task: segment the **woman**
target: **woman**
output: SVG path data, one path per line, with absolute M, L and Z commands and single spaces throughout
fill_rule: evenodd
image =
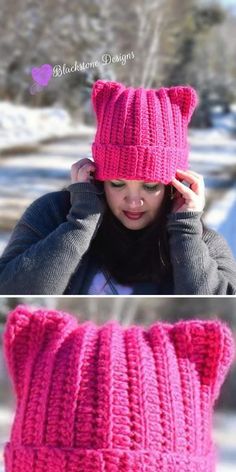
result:
M 98 122 L 96 137 L 92 147 L 94 162 L 84 159 L 74 164 L 71 170 L 72 183 L 66 189 L 48 194 L 33 202 L 18 222 L 0 262 L 0 294 L 188 294 L 217 295 L 236 294 L 236 265 L 230 250 L 222 237 L 215 232 L 204 227 L 201 219 L 205 203 L 204 181 L 201 175 L 187 169 L 188 148 L 187 139 L 187 127 L 197 102 L 196 92 L 189 86 L 182 86 L 152 90 L 128 88 L 116 82 L 97 81 L 93 86 L 92 99 Z

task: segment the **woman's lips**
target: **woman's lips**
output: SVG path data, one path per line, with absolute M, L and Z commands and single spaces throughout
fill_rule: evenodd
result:
M 143 216 L 144 212 L 132 212 L 124 211 L 125 216 L 130 219 L 135 220 L 139 219 Z

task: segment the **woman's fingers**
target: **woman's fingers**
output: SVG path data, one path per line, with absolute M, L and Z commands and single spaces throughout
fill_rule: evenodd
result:
M 202 175 L 198 173 L 197 172 L 192 170 L 193 169 L 182 170 L 184 169 L 178 169 L 175 171 L 188 174 L 192 174 L 198 176 L 198 177 L 202 177 Z
M 184 181 L 188 183 L 189 187 L 181 183 L 182 187 L 178 186 L 178 190 L 182 189 L 182 190 L 186 195 L 189 194 L 188 190 L 193 191 L 195 194 L 200 195 L 204 192 L 204 186 L 205 188 L 203 176 L 193 171 L 187 171 L 177 170 L 176 174 L 180 177 L 181 175 L 181 179 L 173 179 L 175 183 Z
M 177 178 L 173 178 L 171 183 L 173 187 L 177 190 L 178 194 L 184 199 L 184 203 L 178 208 L 176 207 L 178 202 L 174 201 L 173 211 L 202 211 L 205 205 L 205 190 L 204 181 L 203 177 L 199 174 L 193 171 L 187 171 L 177 170 L 176 175 Z
M 92 181 L 93 177 L 90 173 L 95 171 L 95 165 L 91 160 L 87 158 L 83 158 L 75 163 L 71 166 L 71 176 L 72 182 L 87 182 Z
M 177 170 L 176 173 L 177 175 L 182 176 L 182 180 L 186 180 L 189 183 L 193 183 L 199 180 L 203 180 L 203 176 L 202 175 L 197 173 L 193 171 L 188 170 L 188 171 Z
M 173 178 L 171 183 L 180 193 L 182 195 L 186 198 L 186 197 L 190 197 L 193 191 L 190 187 L 188 187 L 175 178 Z

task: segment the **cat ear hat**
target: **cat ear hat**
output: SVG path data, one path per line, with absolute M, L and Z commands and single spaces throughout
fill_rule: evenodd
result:
M 123 83 L 99 80 L 93 85 L 91 98 L 97 121 L 97 129 L 92 148 L 92 154 L 96 167 L 95 178 L 102 181 L 115 179 L 142 180 L 152 182 L 156 181 L 168 184 L 176 174 L 177 169 L 186 170 L 188 166 L 189 146 L 187 138 L 188 125 L 199 100 L 196 90 L 188 85 L 184 86 L 162 87 L 158 89 L 151 89 L 127 87 Z
M 200 320 L 180 321 L 174 324 L 158 322 L 146 328 L 139 326 L 123 327 L 114 320 L 99 326 L 90 321 L 81 323 L 74 317 L 64 312 L 29 308 L 21 304 L 8 315 L 4 335 L 4 353 L 17 400 L 16 410 L 9 441 L 4 445 L 5 472 L 120 472 L 215 472 L 217 452 L 211 437 L 213 407 L 234 356 L 233 335 L 227 325 L 217 320 Z

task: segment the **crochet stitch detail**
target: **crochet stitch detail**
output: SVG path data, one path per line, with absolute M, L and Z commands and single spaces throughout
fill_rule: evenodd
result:
M 188 85 L 179 85 L 168 88 L 150 89 L 127 87 L 122 83 L 99 80 L 93 84 L 91 99 L 97 121 L 97 128 L 95 138 L 92 144 L 92 152 L 96 168 L 95 176 L 97 180 L 107 180 L 117 178 L 152 181 L 158 181 L 168 184 L 175 175 L 177 168 L 187 170 L 188 164 L 189 144 L 187 140 L 187 128 L 199 100 L 196 90 Z
M 64 312 L 40 309 L 33 310 L 21 304 L 8 315 L 4 336 L 4 354 L 17 398 L 17 407 L 9 441 L 5 446 L 4 455 L 6 472 L 24 471 L 29 472 L 76 472 L 80 471 L 131 472 L 178 472 L 215 471 L 216 451 L 211 435 L 213 407 L 234 356 L 234 345 L 231 331 L 225 323 L 217 320 L 200 320 L 180 321 L 174 324 L 157 322 L 147 328 L 140 326 L 123 327 L 113 320 L 99 326 L 90 321 L 79 323 L 77 319 Z

